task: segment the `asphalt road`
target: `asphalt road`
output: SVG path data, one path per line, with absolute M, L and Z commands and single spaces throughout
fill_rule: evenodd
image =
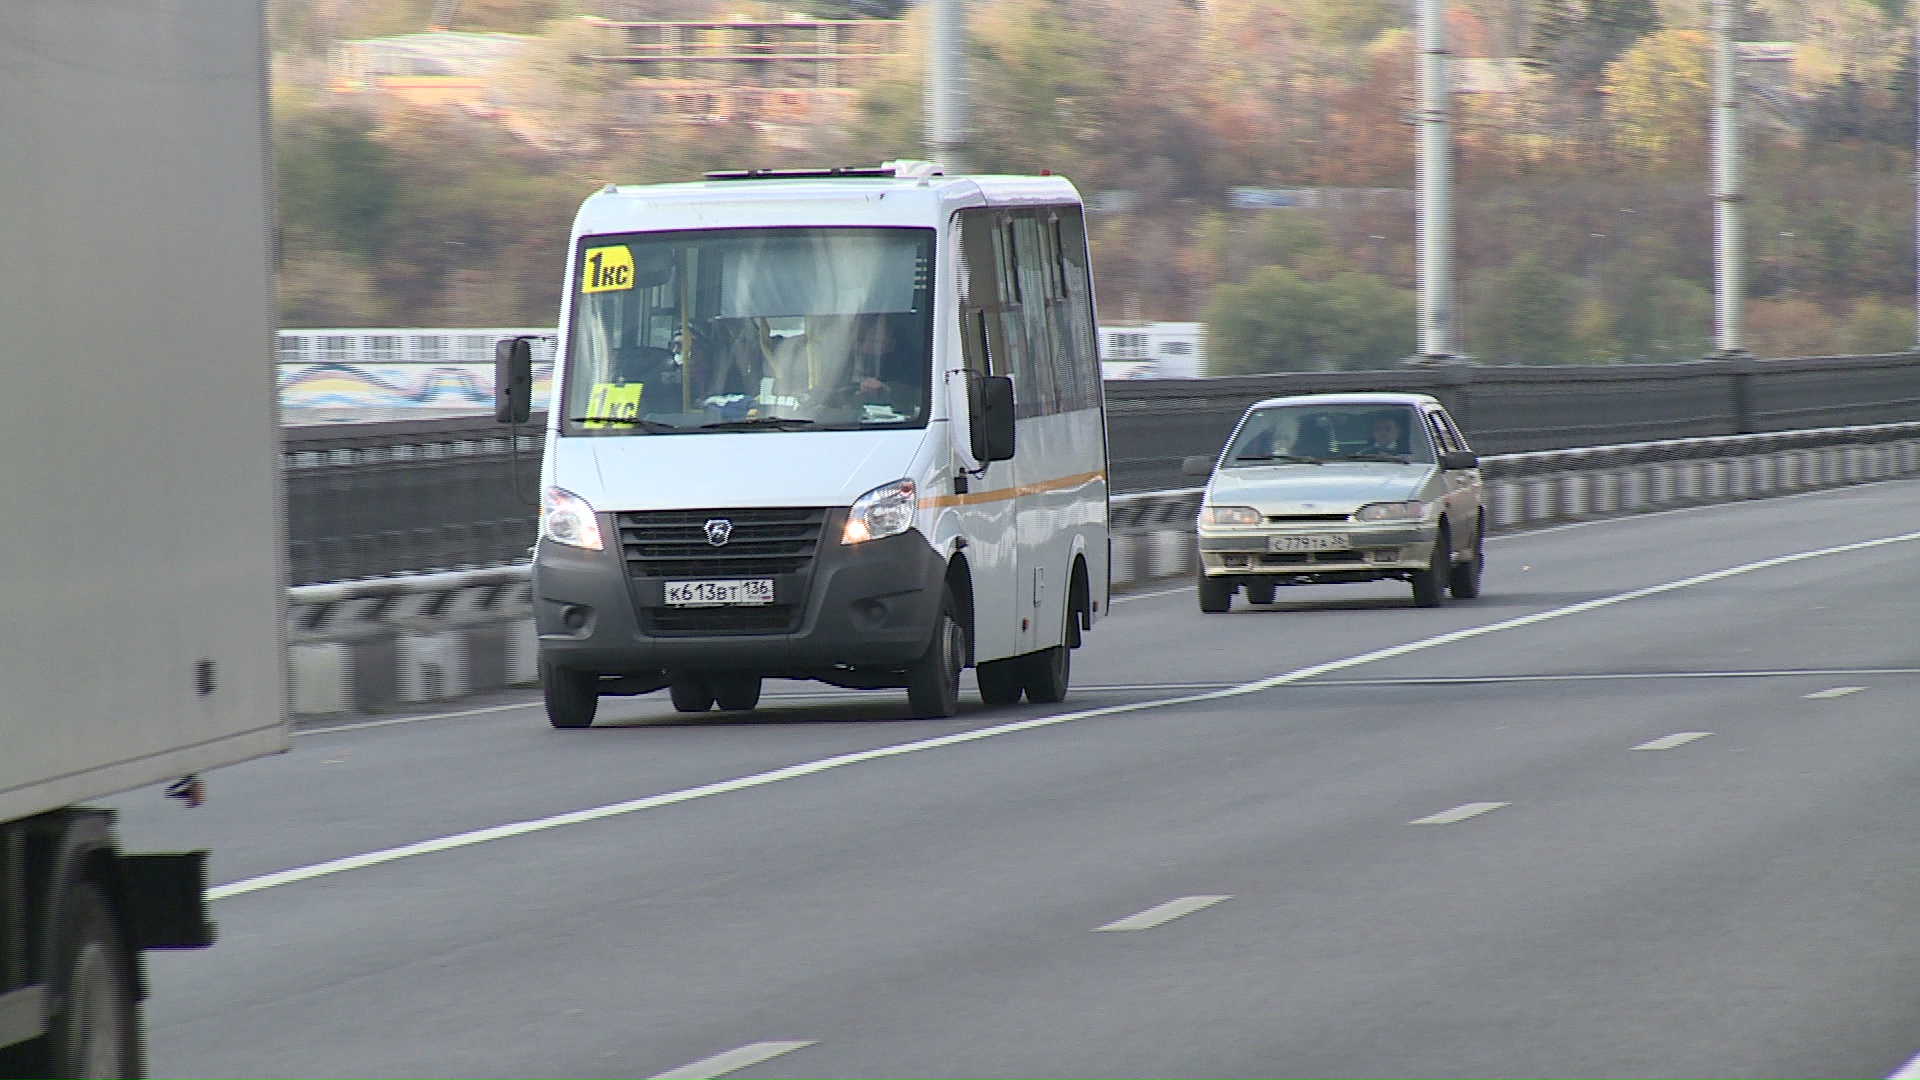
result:
M 1185 588 L 1131 596 L 1075 656 L 1075 692 L 1065 708 L 968 709 L 952 722 L 904 721 L 904 697 L 782 685 L 752 719 L 680 720 L 656 697 L 603 703 L 609 726 L 557 733 L 531 704 L 301 734 L 292 753 L 214 774 L 209 805 L 187 812 L 146 791 L 122 799 L 124 836 L 134 850 L 211 846 L 221 941 L 211 952 L 154 955 L 149 1047 L 156 1075 L 363 1076 L 749 1076 L 1887 1076 L 1920 1050 L 1920 732 L 1910 694 L 1920 686 L 1920 484 L 1894 483 L 1504 537 L 1491 542 L 1485 598 L 1417 611 L 1401 585 L 1283 591 L 1275 606 L 1204 617 Z

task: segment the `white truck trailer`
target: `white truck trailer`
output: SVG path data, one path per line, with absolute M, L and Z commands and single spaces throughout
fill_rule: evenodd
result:
M 110 0 L 0 0 L 0 629 L 0 1075 L 127 1076 L 139 1074 L 143 950 L 209 945 L 203 852 L 136 855 L 120 851 L 110 812 L 76 805 L 286 748 L 280 440 L 274 393 L 271 216 L 263 14 L 260 0 L 184 0 L 132 5 Z

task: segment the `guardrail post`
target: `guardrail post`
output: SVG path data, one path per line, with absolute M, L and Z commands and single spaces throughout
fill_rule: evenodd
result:
M 1733 429 L 1732 434 L 1743 435 L 1757 433 L 1755 413 L 1753 403 L 1753 380 L 1758 371 L 1758 362 L 1749 358 L 1736 358 L 1732 361 L 1732 370 L 1730 374 L 1730 410 Z

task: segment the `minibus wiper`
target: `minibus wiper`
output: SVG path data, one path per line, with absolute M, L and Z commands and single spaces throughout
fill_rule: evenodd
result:
M 787 426 L 814 427 L 819 426 L 815 420 L 793 417 L 776 417 L 771 416 L 731 421 L 722 421 L 696 425 L 702 430 L 728 430 L 749 429 L 757 427 L 783 427 Z
M 642 428 L 649 431 L 673 431 L 682 430 L 679 426 L 662 422 L 633 417 L 579 417 L 571 419 L 569 423 L 588 425 L 616 425 Z

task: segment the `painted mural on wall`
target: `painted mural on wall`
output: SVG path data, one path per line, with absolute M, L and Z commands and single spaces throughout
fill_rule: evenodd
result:
M 281 363 L 278 376 L 282 410 L 427 410 L 448 415 L 492 412 L 494 371 L 491 364 L 345 363 Z M 536 364 L 532 403 L 535 410 L 545 410 L 551 382 L 552 364 Z

